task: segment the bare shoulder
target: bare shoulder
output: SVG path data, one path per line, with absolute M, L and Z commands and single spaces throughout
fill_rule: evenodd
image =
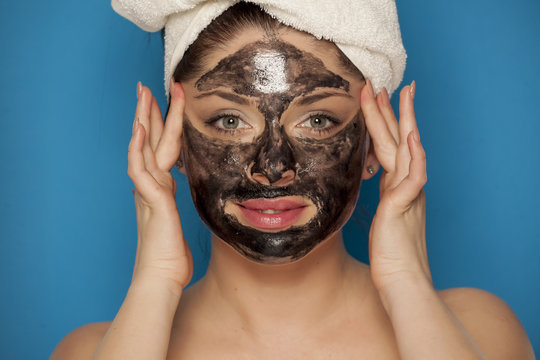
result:
M 56 347 L 49 360 L 65 360 L 76 359 L 80 360 L 91 359 L 99 344 L 110 326 L 111 322 L 98 322 L 82 326 L 74 330 L 64 337 L 60 343 Z
M 533 350 L 527 335 L 521 323 L 513 311 L 503 300 L 491 293 L 483 290 L 472 288 L 454 288 L 438 292 L 440 296 L 466 329 L 476 343 L 484 353 L 488 359 L 521 359 L 526 360 L 535 359 Z

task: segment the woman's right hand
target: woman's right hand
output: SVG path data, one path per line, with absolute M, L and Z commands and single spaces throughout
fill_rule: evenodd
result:
M 185 98 L 182 86 L 171 79 L 171 100 L 169 112 L 164 125 L 160 109 L 150 90 L 138 83 L 137 88 L 138 102 L 133 127 L 133 134 L 129 145 L 128 162 L 128 173 L 136 188 L 134 192 L 137 217 L 138 238 L 137 251 L 132 281 L 148 277 L 171 282 L 172 286 L 181 291 L 190 281 L 193 270 L 191 253 L 183 235 L 175 198 L 176 184 L 170 172 L 177 161 L 181 150 L 181 135 Z
M 180 155 L 182 126 L 185 98 L 181 85 L 171 80 L 171 100 L 169 113 L 164 124 L 156 101 L 149 89 L 138 83 L 137 88 L 138 102 L 128 154 L 128 173 L 136 188 L 134 192 L 137 216 L 138 238 L 137 252 L 132 281 L 121 307 L 104 335 L 100 334 L 103 326 L 86 326 L 78 329 L 64 339 L 50 359 L 75 359 L 91 358 L 97 360 L 130 359 L 166 359 L 174 319 L 184 288 L 190 281 L 193 269 L 191 254 L 183 236 L 175 199 L 176 185 L 170 171 Z

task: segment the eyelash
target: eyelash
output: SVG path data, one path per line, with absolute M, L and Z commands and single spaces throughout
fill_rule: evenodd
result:
M 332 124 L 324 128 L 319 129 L 311 127 L 304 126 L 298 126 L 305 129 L 310 132 L 320 136 L 330 133 L 334 128 L 343 122 L 336 118 L 321 112 L 319 113 L 310 114 L 306 120 L 302 121 L 299 125 L 303 124 L 310 120 L 311 118 L 316 117 L 321 117 L 326 119 Z M 237 118 L 241 121 L 243 121 L 238 115 L 231 113 L 223 113 L 212 117 L 204 122 L 208 125 L 213 129 L 217 131 L 222 134 L 233 136 L 245 128 L 233 129 L 226 129 L 216 126 L 215 123 L 221 119 L 228 117 L 233 117 Z
M 204 122 L 214 130 L 218 131 L 219 133 L 227 135 L 232 136 L 236 135 L 238 131 L 244 130 L 246 128 L 232 129 L 226 129 L 219 127 L 215 125 L 216 122 L 223 118 L 230 117 L 234 117 L 245 123 L 241 118 L 241 117 L 236 114 L 230 113 L 224 113 L 214 116 Z
M 303 124 L 307 122 L 311 119 L 315 117 L 319 117 L 327 119 L 331 124 L 330 126 L 320 129 L 305 126 L 307 127 L 299 126 L 300 127 L 306 129 L 311 132 L 314 133 L 319 136 L 327 134 L 331 132 L 334 128 L 342 123 L 343 122 L 338 119 L 333 117 L 321 112 L 322 113 L 318 113 L 310 114 L 306 120 L 302 121 L 299 125 Z

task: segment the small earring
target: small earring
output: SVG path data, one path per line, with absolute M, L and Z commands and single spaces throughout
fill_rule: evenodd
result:
M 373 166 L 369 165 L 368 167 L 367 165 L 367 171 L 370 175 L 374 174 L 374 170 Z

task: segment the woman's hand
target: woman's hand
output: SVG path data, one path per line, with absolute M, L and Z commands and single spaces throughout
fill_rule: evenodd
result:
M 375 99 L 369 80 L 361 92 L 361 102 L 368 130 L 373 140 L 373 147 L 376 157 L 384 168 L 380 184 L 380 201 L 369 234 L 371 277 L 392 325 L 401 359 L 486 359 L 460 321 L 433 288 L 427 257 L 425 233 L 425 196 L 422 188 L 427 179 L 425 153 L 420 143 L 413 106 L 415 83 L 403 88 L 400 94 L 400 119 L 398 124 L 384 89 Z
M 171 80 L 171 101 L 169 113 L 164 126 L 159 108 L 149 89 L 138 83 L 137 88 L 138 102 L 128 154 L 128 173 L 137 188 L 134 192 L 137 215 L 138 235 L 137 252 L 132 282 L 123 303 L 93 356 L 93 360 L 118 359 L 166 359 L 173 320 L 178 307 L 183 289 L 190 280 L 192 273 L 192 261 L 191 254 L 183 236 L 175 199 L 176 184 L 170 172 L 180 155 L 182 123 L 185 99 L 181 85 Z
M 419 139 L 419 135 L 414 112 L 414 83 L 403 88 L 400 94 L 400 119 L 398 124 L 385 89 L 375 98 L 369 79 L 362 91 L 361 102 L 368 130 L 371 136 L 376 157 L 384 169 L 380 181 L 380 201 L 369 234 L 370 263 L 372 280 L 379 291 L 383 291 L 394 283 L 412 280 L 431 282 L 431 277 L 427 259 L 425 233 L 425 195 L 422 188 L 427 179 L 425 154 Z
M 137 216 L 138 236 L 137 252 L 132 280 L 148 276 L 169 281 L 180 291 L 189 283 L 192 275 L 192 257 L 183 235 L 175 200 L 176 184 L 170 172 L 178 159 L 181 147 L 182 122 L 185 103 L 185 97 L 180 84 L 171 80 L 171 100 L 170 109 L 164 126 L 159 107 L 150 90 L 139 83 L 137 87 L 138 103 L 133 128 L 133 134 L 129 147 L 128 162 L 129 160 L 128 173 L 136 188 L 134 192 Z

